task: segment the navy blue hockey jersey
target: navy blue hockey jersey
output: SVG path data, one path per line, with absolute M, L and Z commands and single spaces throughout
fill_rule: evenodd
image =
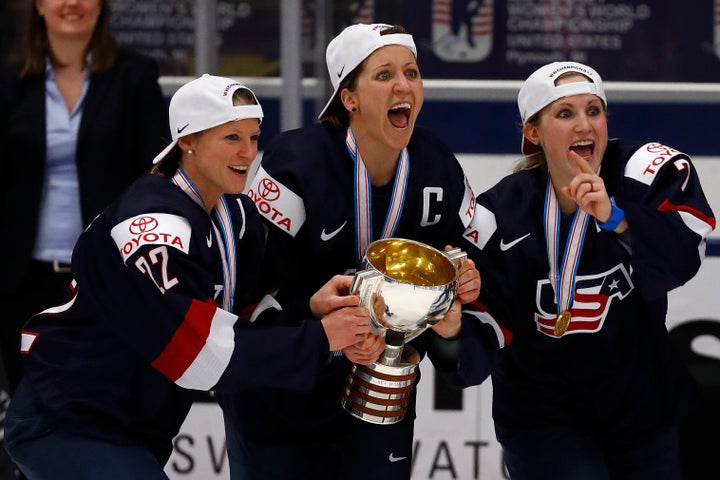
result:
M 346 146 L 346 130 L 334 130 L 324 124 L 282 133 L 265 150 L 262 163 L 248 192 L 269 225 L 268 255 L 274 279 L 279 287 L 278 298 L 284 310 L 303 311 L 309 296 L 333 275 L 354 272 L 358 266 L 354 195 L 355 164 Z M 471 219 L 474 203 L 473 193 L 459 163 L 450 150 L 426 131 L 416 128 L 408 147 L 409 167 L 407 191 L 400 218 L 393 236 L 418 240 L 442 250 L 447 245 L 457 245 Z M 349 429 L 345 422 L 352 418 L 341 408 L 341 395 L 351 364 L 343 355 L 330 358 L 317 387 L 308 395 L 268 389 L 221 400 L 227 410 L 238 419 L 237 423 L 245 434 L 259 438 L 301 438 Z M 372 224 L 376 239 L 383 226 L 391 199 L 393 183 L 386 186 L 372 188 Z M 421 352 L 426 347 L 421 345 L 426 337 L 435 333 L 429 331 L 414 340 Z M 414 410 L 412 404 L 404 421 L 414 421 Z
M 273 300 L 263 299 L 256 287 L 264 248 L 264 226 L 251 201 L 244 195 L 224 195 L 230 222 L 223 223 L 169 180 L 149 175 L 135 182 L 123 196 L 99 215 L 79 238 L 73 257 L 73 289 L 66 303 L 35 315 L 22 332 L 26 374 L 50 423 L 60 429 L 120 443 L 136 443 L 151 449 L 163 464 L 171 454 L 172 442 L 192 404 L 191 390 L 237 390 L 241 388 L 274 385 L 307 391 L 314 381 L 316 371 L 328 352 L 328 343 L 319 323 L 312 322 L 301 328 L 279 332 L 255 327 L 252 321 L 261 311 L 272 312 Z M 234 243 L 236 274 L 233 292 L 223 267 L 219 242 Z M 276 348 L 284 348 L 293 358 L 285 362 L 274 359 Z M 221 306 L 233 304 L 235 311 L 253 311 L 253 317 L 241 318 Z M 296 361 L 302 361 L 307 369 L 297 369 Z M 250 309 L 260 300 L 261 308 Z
M 676 413 L 689 387 L 689 378 L 680 361 L 673 356 L 665 323 L 668 292 L 693 278 L 704 256 L 705 238 L 715 226 L 715 219 L 701 188 L 697 173 L 686 154 L 657 143 L 629 147 L 614 139 L 609 143 L 600 172 L 607 190 L 625 212 L 629 225 L 630 241 L 614 233 L 600 229 L 592 218 L 588 226 L 577 271 L 571 321 L 565 333 L 558 336 L 553 332 L 558 310 L 549 276 L 549 263 L 543 224 L 544 199 L 548 178 L 546 169 L 536 168 L 512 174 L 478 197 L 474 219 L 466 233 L 468 256 L 474 259 L 482 277 L 481 300 L 512 335 L 512 343 L 501 352 L 499 364 L 492 374 L 494 397 L 493 411 L 496 424 L 516 431 L 546 424 L 562 424 L 601 429 L 609 437 L 639 435 L 666 424 Z M 560 246 L 564 244 L 572 217 L 561 220 Z

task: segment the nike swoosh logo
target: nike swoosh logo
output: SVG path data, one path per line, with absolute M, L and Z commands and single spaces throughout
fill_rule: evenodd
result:
M 208 234 L 208 236 L 206 238 L 207 246 L 210 248 L 212 245 L 212 234 Z
M 340 227 L 333 231 L 328 233 L 327 234 L 324 228 L 322 232 L 321 233 L 321 240 L 326 241 L 328 241 L 338 234 L 345 226 L 348 222 L 346 220 Z
M 338 78 L 340 78 L 341 77 L 345 67 L 345 65 L 343 65 L 343 66 L 337 73 Z
M 530 233 L 527 233 L 527 234 L 512 241 L 508 243 L 505 243 L 503 239 L 501 239 L 500 244 L 500 250 L 502 251 L 506 251 L 516 245 L 529 236 L 530 236 Z
M 707 334 L 696 336 L 691 342 L 691 348 L 694 353 L 712 359 L 720 360 L 720 339 L 714 336 Z
M 189 125 L 189 123 L 188 123 L 182 127 L 178 127 L 177 129 L 177 133 L 179 134 L 183 132 Z
M 407 459 L 408 458 L 404 456 L 400 457 L 395 457 L 393 452 L 391 452 L 389 456 L 389 461 L 393 463 Z

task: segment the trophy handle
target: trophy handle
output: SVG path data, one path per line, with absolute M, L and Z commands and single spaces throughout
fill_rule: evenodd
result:
M 356 272 L 351 284 L 350 289 L 351 293 L 359 294 L 361 305 L 372 306 L 372 296 L 380 292 L 383 282 L 383 274 L 375 270 L 369 269 L 357 272 Z
M 360 299 L 360 305 L 368 308 L 371 313 L 371 326 L 375 334 L 382 334 L 386 329 L 380 324 L 379 319 L 375 318 L 373 307 L 374 300 L 376 295 L 380 294 L 384 283 L 384 275 L 378 271 L 373 269 L 369 269 L 356 272 L 351 284 L 350 289 L 351 293 L 357 294 Z
M 445 251 L 441 252 L 452 262 L 453 262 L 457 269 L 461 267 L 467 258 L 467 253 L 461 250 L 461 249 L 457 247 L 450 250 Z

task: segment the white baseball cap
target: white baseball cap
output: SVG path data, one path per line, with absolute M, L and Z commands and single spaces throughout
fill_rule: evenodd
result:
M 412 35 L 405 33 L 397 33 L 381 35 L 381 31 L 392 28 L 392 24 L 355 24 L 347 27 L 329 43 L 326 52 L 326 61 L 329 75 L 334 91 L 318 118 L 322 118 L 338 93 L 339 85 L 345 78 L 349 74 L 377 49 L 389 45 L 401 45 L 410 49 L 417 58 L 417 52 Z
M 538 69 L 528 77 L 520 89 L 517 100 L 522 123 L 525 124 L 527 120 L 551 103 L 561 98 L 581 94 L 593 94 L 599 97 L 607 107 L 607 101 L 602 80 L 599 74 L 591 67 L 575 62 L 553 62 Z M 589 78 L 589 82 L 574 82 L 557 85 L 555 83 L 558 77 L 569 72 L 579 73 Z M 521 146 L 522 154 L 529 155 L 537 152 L 541 149 L 530 141 L 523 135 Z
M 263 111 L 254 93 L 247 87 L 232 79 L 206 74 L 185 84 L 178 89 L 171 99 L 169 106 L 169 124 L 173 141 L 154 158 L 153 163 L 158 163 L 172 151 L 180 137 L 205 130 L 232 121 L 255 118 L 261 122 L 263 117 Z M 239 89 L 246 89 L 255 97 L 256 105 L 233 105 L 233 93 Z

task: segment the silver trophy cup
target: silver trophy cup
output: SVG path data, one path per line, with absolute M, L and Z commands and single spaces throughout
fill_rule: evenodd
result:
M 370 309 L 372 332 L 384 338 L 386 345 L 385 352 L 377 362 L 369 365 L 354 364 L 347 380 L 342 398 L 343 408 L 358 419 L 377 424 L 390 424 L 400 422 L 406 412 L 415 382 L 420 355 L 407 342 L 421 334 L 430 326 L 442 319 L 451 307 L 457 291 L 458 270 L 467 255 L 459 249 L 443 252 L 421 242 L 397 238 L 386 238 L 371 243 L 368 247 L 362 262 L 362 270 L 356 273 L 351 287 L 352 291 L 360 296 L 360 304 Z

